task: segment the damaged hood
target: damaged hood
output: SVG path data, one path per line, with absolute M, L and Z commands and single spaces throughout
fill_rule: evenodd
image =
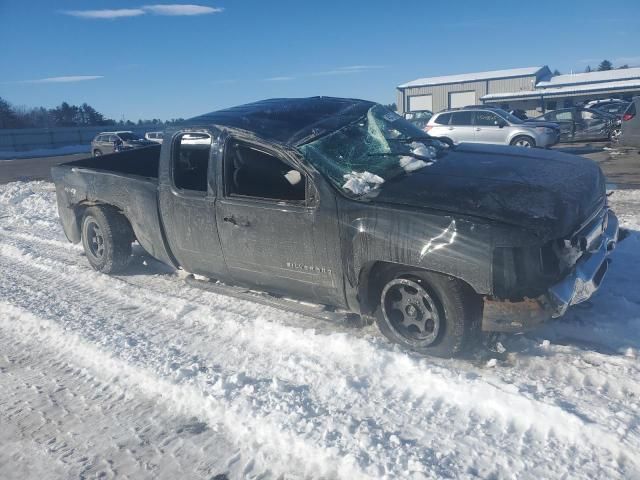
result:
M 406 175 L 390 179 L 382 185 L 373 201 L 396 205 L 435 209 L 494 220 L 526 228 L 547 239 L 566 237 L 575 231 L 605 199 L 605 182 L 603 174 L 595 162 L 580 157 L 547 150 L 530 149 L 492 145 L 463 144 L 453 149 L 447 150 L 434 164 Z

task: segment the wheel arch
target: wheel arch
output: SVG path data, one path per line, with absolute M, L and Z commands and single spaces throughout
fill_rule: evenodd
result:
M 128 225 L 132 241 L 136 240 L 136 235 L 131 222 L 124 211 L 118 207 L 105 202 L 83 201 L 72 206 L 74 214 L 74 224 L 72 227 L 72 234 L 74 243 L 78 243 L 81 239 L 82 225 L 83 219 L 87 209 L 94 207 L 98 207 L 115 211 L 125 219 Z
M 360 313 L 364 315 L 373 315 L 378 305 L 378 301 L 386 280 L 394 271 L 409 270 L 416 270 L 433 273 L 449 277 L 457 280 L 464 284 L 469 291 L 479 295 L 482 295 L 470 284 L 462 278 L 439 271 L 418 266 L 386 261 L 371 261 L 364 264 L 360 270 L 358 276 L 357 297 L 360 308 Z

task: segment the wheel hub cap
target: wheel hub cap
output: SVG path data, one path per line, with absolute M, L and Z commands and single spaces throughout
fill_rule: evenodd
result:
M 407 279 L 397 279 L 388 283 L 383 290 L 381 298 L 383 311 L 390 326 L 399 334 L 408 339 L 426 344 L 432 343 L 437 338 L 440 327 L 440 316 L 433 299 L 427 291 L 417 282 Z

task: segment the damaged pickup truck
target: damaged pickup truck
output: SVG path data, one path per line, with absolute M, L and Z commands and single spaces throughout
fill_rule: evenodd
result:
M 134 240 L 159 261 L 206 279 L 190 283 L 232 286 L 280 299 L 284 297 L 358 315 L 367 320 L 374 317 L 380 329 L 390 340 L 422 353 L 449 357 L 463 351 L 484 331 L 518 332 L 564 314 L 568 307 L 588 299 L 601 284 L 618 237 L 618 219 L 608 207 L 603 174 L 594 161 L 551 151 L 467 144 L 451 147 L 435 140 L 398 115 L 377 104 L 363 100 L 318 97 L 303 99 L 272 99 L 202 115 L 166 132 L 162 145 L 72 162 L 53 168 L 60 219 L 69 241 L 82 243 L 92 268 L 110 274 L 126 268 Z

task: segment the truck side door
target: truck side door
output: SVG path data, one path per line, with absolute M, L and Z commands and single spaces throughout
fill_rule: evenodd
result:
M 172 254 L 179 264 L 188 272 L 224 280 L 228 277 L 228 271 L 224 260 L 216 223 L 216 175 L 218 156 L 219 131 L 212 129 L 184 129 L 166 138 L 162 146 L 159 185 L 159 208 L 167 243 Z
M 217 222 L 226 262 L 234 282 L 267 291 L 308 299 L 316 302 L 339 305 L 345 300 L 339 245 L 335 203 L 327 208 L 330 215 L 320 209 L 317 191 L 309 174 L 295 164 L 295 156 L 279 148 L 230 136 L 225 142 L 221 189 L 217 206 Z M 336 228 L 325 228 L 325 223 L 329 218 Z M 338 263 L 328 263 L 327 258 L 338 259 Z M 333 242 L 333 248 L 327 245 Z

